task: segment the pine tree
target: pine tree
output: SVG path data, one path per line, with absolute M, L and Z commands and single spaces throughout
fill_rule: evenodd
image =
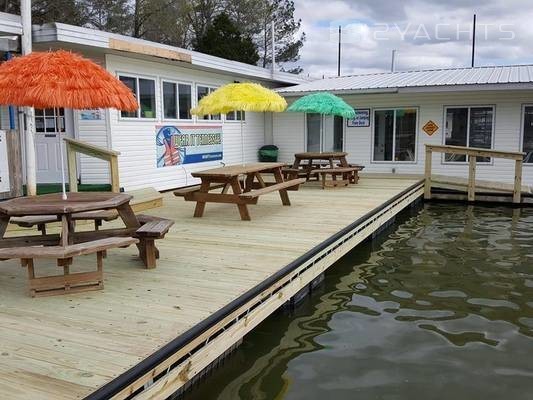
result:
M 80 7 L 84 8 L 84 13 L 86 16 L 86 26 L 100 30 L 116 33 L 124 34 L 129 33 L 131 26 L 131 10 L 129 0 L 80 0 Z
M 281 64 L 281 70 L 285 70 L 283 64 L 288 63 L 294 63 L 298 61 L 300 57 L 299 53 L 305 41 L 305 33 L 300 33 L 301 23 L 300 19 L 296 20 L 294 16 L 295 8 L 293 0 L 263 0 L 263 5 L 262 12 L 260 16 L 261 24 L 261 31 L 257 36 L 256 40 L 260 55 L 260 64 L 264 67 L 271 65 L 272 57 L 271 45 L 272 35 L 271 23 L 274 23 L 276 50 L 276 63 Z M 299 73 L 303 71 L 300 66 L 287 70 L 287 72 Z
M 233 60 L 255 65 L 259 59 L 259 55 L 251 38 L 242 33 L 229 17 L 226 13 L 220 13 L 214 20 L 202 36 L 197 39 L 194 44 L 194 49 L 201 52 Z

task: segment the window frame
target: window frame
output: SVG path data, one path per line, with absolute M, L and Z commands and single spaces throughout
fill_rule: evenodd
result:
M 133 73 L 117 71 L 116 74 L 118 80 L 122 77 L 129 78 L 133 78 L 136 80 L 136 84 L 137 92 L 140 90 L 139 79 L 150 80 L 154 82 L 154 103 L 155 109 L 153 118 L 141 117 L 141 112 L 140 97 L 139 93 L 135 93 L 134 96 L 137 102 L 138 106 L 136 111 L 137 117 L 126 117 L 122 116 L 122 111 L 118 111 L 119 120 L 126 121 L 157 121 L 158 119 L 159 108 L 158 105 L 158 84 L 160 88 L 163 85 L 159 85 L 159 79 L 156 77 Z
M 520 150 L 518 151 L 524 152 L 524 148 L 525 126 L 525 111 L 526 107 L 533 107 L 533 103 L 523 103 L 521 106 L 521 114 L 520 119 L 521 117 L 520 127 L 521 131 L 520 132 Z M 523 162 L 523 166 L 533 167 L 533 162 Z
M 446 120 L 447 110 L 451 108 L 468 108 L 467 123 L 467 142 L 466 147 L 469 147 L 470 131 L 470 122 L 471 116 L 470 112 L 471 108 L 492 108 L 492 115 L 491 140 L 491 146 L 489 150 L 493 150 L 494 148 L 495 131 L 496 113 L 496 104 L 471 104 L 462 105 L 446 105 L 443 107 L 442 136 L 442 144 L 446 146 Z M 446 161 L 446 153 L 442 153 L 441 158 L 441 164 L 452 165 L 464 165 L 468 164 L 468 156 L 465 156 L 465 161 Z M 477 160 L 475 164 L 488 165 L 493 165 L 494 161 L 494 157 L 490 157 L 490 161 L 481 161 Z
M 370 164 L 417 164 L 418 162 L 419 130 L 420 106 L 397 106 L 395 107 L 379 107 L 371 109 L 371 122 L 370 126 L 371 132 L 371 145 Z M 374 160 L 375 136 L 375 115 L 376 111 L 394 111 L 393 138 L 393 146 L 392 153 L 395 154 L 396 138 L 396 110 L 415 109 L 416 111 L 415 134 L 415 146 L 414 159 L 410 161 L 380 160 Z
M 36 110 L 42 110 L 42 115 L 35 115 L 35 120 L 39 119 L 43 121 L 44 130 L 37 130 L 37 125 L 35 122 L 35 130 L 36 134 L 55 134 L 66 133 L 66 118 L 65 109 L 62 107 L 57 107 L 53 108 L 36 108 Z M 54 131 L 47 131 L 46 120 L 52 118 L 54 126 Z M 58 129 L 57 123 L 58 119 L 63 121 L 63 125 L 62 129 Z M 46 111 L 48 109 L 53 110 L 53 115 L 49 115 Z M 61 116 L 61 109 L 63 113 Z
M 179 85 L 186 85 L 190 86 L 191 90 L 191 110 L 195 105 L 195 98 L 197 98 L 195 87 L 194 83 L 192 81 L 178 80 L 164 77 L 160 77 L 160 87 L 161 107 L 162 111 L 161 118 L 162 121 L 174 121 L 172 122 L 181 121 L 191 122 L 194 120 L 194 116 L 191 113 L 191 118 L 185 119 L 179 118 Z M 178 118 L 169 118 L 165 116 L 164 91 L 164 83 L 171 83 L 176 85 L 176 91 L 177 99 L 176 97 L 177 114 Z
M 228 123 L 239 123 L 242 121 L 244 124 L 246 121 L 246 112 L 244 111 L 239 110 L 237 111 L 231 111 L 225 114 L 224 115 L 224 121 Z M 239 112 L 245 117 L 241 120 L 236 118 L 238 112 Z M 236 119 L 228 119 L 227 116 L 229 114 L 234 114 Z
M 198 106 L 199 101 L 198 96 L 198 87 L 205 87 L 209 89 L 208 94 L 212 91 L 216 90 L 221 87 L 214 84 L 210 84 L 199 82 L 195 82 L 194 88 L 195 86 L 194 106 Z M 208 114 L 209 119 L 205 119 L 199 116 L 196 116 L 196 121 L 204 123 L 223 123 L 223 119 L 225 120 L 225 114 L 214 114 L 216 115 L 220 115 L 220 119 L 212 119 L 212 114 Z M 232 122 L 234 121 L 229 121 Z

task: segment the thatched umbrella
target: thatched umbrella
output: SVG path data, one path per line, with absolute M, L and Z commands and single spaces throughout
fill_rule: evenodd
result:
M 71 52 L 61 50 L 46 52 L 34 52 L 22 57 L 18 57 L 6 62 L 0 66 L 0 105 L 10 105 L 43 108 L 60 108 L 83 109 L 114 108 L 119 110 L 132 111 L 137 110 L 139 106 L 137 101 L 130 90 L 118 79 L 103 68 L 92 61 Z M 62 172 L 62 182 L 63 198 L 66 199 L 65 178 L 62 147 L 60 141 L 60 149 Z

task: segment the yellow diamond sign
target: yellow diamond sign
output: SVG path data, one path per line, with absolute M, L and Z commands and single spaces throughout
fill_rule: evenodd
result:
M 425 133 L 430 136 L 434 134 L 434 133 L 438 131 L 439 127 L 436 123 L 431 120 L 427 122 L 422 128 Z

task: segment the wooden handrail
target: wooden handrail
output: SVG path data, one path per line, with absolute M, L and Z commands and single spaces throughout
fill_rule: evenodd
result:
M 112 191 L 117 193 L 120 192 L 118 165 L 118 158 L 120 152 L 93 145 L 82 141 L 69 138 L 62 139 L 66 142 L 67 159 L 69 178 L 69 187 L 71 192 L 78 192 L 76 152 L 82 154 L 109 162 L 110 168 Z
M 515 160 L 515 171 L 513 191 L 513 203 L 521 203 L 522 173 L 523 161 L 525 153 L 521 152 L 514 152 L 470 147 L 439 145 L 435 145 L 425 144 L 425 182 L 424 199 L 431 199 L 431 182 L 432 152 L 442 153 L 466 155 L 469 162 L 468 191 L 468 201 L 475 201 L 475 178 L 477 157 L 489 157 Z

